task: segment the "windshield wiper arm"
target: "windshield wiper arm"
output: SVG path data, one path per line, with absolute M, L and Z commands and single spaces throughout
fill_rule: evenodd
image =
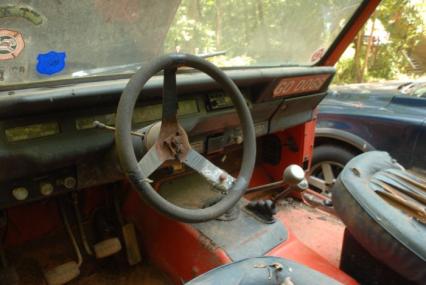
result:
M 138 62 L 140 63 L 135 63 L 116 66 L 103 67 L 77 71 L 72 73 L 72 77 L 82 77 L 94 75 L 98 75 L 104 73 L 112 73 L 125 72 L 136 71 L 141 65 L 145 63 L 146 62 Z
M 224 55 L 227 53 L 227 50 L 222 50 L 224 51 L 218 51 L 210 53 L 199 54 L 196 56 L 203 58 L 208 58 Z
M 148 61 L 144 61 L 144 62 L 135 63 L 116 66 L 103 67 L 77 71 L 72 73 L 72 77 L 84 77 L 94 75 L 98 75 L 104 73 L 109 73 L 128 72 L 135 71 L 139 68 L 140 68 L 142 64 L 146 63 Z M 210 53 L 200 54 L 196 55 L 202 58 L 209 58 L 218 56 L 223 55 L 224 55 L 228 52 L 225 50 L 223 51 L 219 51 Z

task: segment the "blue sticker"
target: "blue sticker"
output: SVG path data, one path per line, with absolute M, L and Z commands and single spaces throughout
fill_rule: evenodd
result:
M 39 74 L 48 75 L 52 75 L 56 73 L 61 72 L 65 67 L 66 52 L 59 52 L 51 51 L 43 54 L 39 54 L 37 57 L 38 62 L 36 68 L 36 69 Z

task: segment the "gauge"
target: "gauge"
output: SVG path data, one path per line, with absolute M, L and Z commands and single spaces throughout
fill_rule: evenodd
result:
M 152 105 L 140 107 L 137 107 L 134 112 L 133 119 L 133 123 L 140 123 L 153 121 L 160 120 L 162 116 L 162 107 L 161 103 L 156 105 Z M 199 112 L 198 105 L 196 100 L 184 100 L 178 102 L 178 116 L 183 116 L 191 114 L 198 113 Z
M 133 116 L 133 122 L 136 123 L 152 122 L 153 121 L 160 120 L 162 116 L 162 104 L 143 106 L 135 108 Z M 76 123 L 76 129 L 81 130 L 95 128 L 94 122 L 98 121 L 106 125 L 114 126 L 115 122 L 116 115 L 112 112 L 111 114 L 99 115 L 78 118 L 75 123 Z M 197 113 L 199 112 L 198 105 L 196 100 L 184 100 L 178 102 L 178 116 L 182 116 Z
M 59 124 L 56 122 L 50 122 L 46 123 L 41 123 L 18 127 L 6 129 L 5 132 L 6 137 L 9 142 L 14 142 L 26 140 L 43 137 L 54 135 L 60 133 Z
M 161 103 L 156 105 L 152 105 L 140 107 L 135 108 L 133 116 L 133 122 L 135 123 L 139 123 L 153 121 L 161 119 L 162 115 L 162 107 Z
M 196 100 L 186 100 L 182 101 L 179 101 L 178 104 L 178 116 L 183 116 L 191 114 L 198 113 L 199 112 L 198 105 Z
M 214 93 L 208 94 L 208 97 L 207 106 L 209 110 L 217 110 L 229 108 L 233 107 L 233 103 L 231 97 L 230 97 L 226 95 L 222 92 L 217 92 L 219 93 Z

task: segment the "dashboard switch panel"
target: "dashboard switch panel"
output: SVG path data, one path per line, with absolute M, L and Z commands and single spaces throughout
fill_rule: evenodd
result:
M 33 177 L 29 177 L 12 181 L 0 182 L 0 201 L 0 209 L 9 208 L 20 204 L 39 200 L 53 196 L 67 193 L 77 188 L 77 181 L 74 168 L 65 168 L 67 169 L 62 169 L 49 173 Z

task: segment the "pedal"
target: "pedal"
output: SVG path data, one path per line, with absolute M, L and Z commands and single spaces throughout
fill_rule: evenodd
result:
M 119 239 L 115 237 L 116 238 L 110 238 L 97 243 L 94 245 L 94 249 L 96 258 L 100 259 L 103 258 L 113 255 L 119 252 L 122 248 L 121 243 Z
M 83 258 L 81 252 L 71 228 L 68 218 L 61 199 L 58 199 L 58 207 L 62 217 L 65 229 L 70 240 L 78 260 L 79 261 L 70 261 L 55 267 L 54 268 L 44 272 L 44 276 L 46 280 L 49 285 L 59 285 L 67 283 L 74 279 L 80 275 L 80 267 L 83 262 Z
M 54 268 L 50 270 L 44 272 L 44 275 L 46 280 L 49 285 L 59 285 L 67 283 L 79 276 L 80 272 L 79 266 L 76 262 L 72 261 L 65 263 Z
M 122 231 L 124 242 L 126 248 L 127 258 L 129 265 L 134 265 L 138 264 L 141 260 L 141 256 L 138 242 L 136 234 L 135 227 L 133 223 L 129 223 L 122 226 Z

